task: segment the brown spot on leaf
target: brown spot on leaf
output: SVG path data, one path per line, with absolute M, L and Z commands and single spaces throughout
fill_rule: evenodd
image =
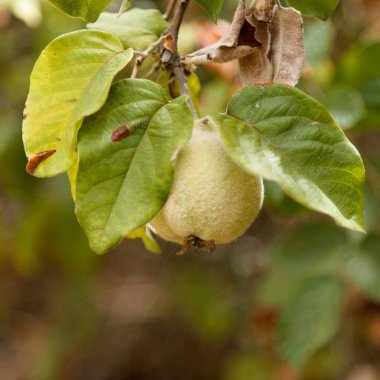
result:
M 55 150 L 50 150 L 46 151 L 43 151 L 29 157 L 29 161 L 26 167 L 26 171 L 30 174 L 33 175 L 39 164 L 51 156 L 57 151 Z
M 128 137 L 130 133 L 128 126 L 124 125 L 125 126 L 122 126 L 113 131 L 111 137 L 112 142 L 116 142 L 121 141 Z

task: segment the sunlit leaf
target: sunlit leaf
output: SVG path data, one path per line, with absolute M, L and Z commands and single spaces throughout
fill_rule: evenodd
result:
M 160 247 L 150 232 L 150 230 L 146 227 L 142 227 L 126 235 L 127 238 L 132 239 L 138 239 L 140 238 L 143 242 L 146 249 L 154 253 L 161 253 L 161 251 Z
M 86 21 L 92 22 L 96 21 L 100 14 L 111 2 L 113 0 L 48 0 L 55 6 L 67 14 L 74 17 L 78 17 Z
M 90 29 L 98 29 L 112 34 L 121 40 L 125 48 L 132 48 L 136 50 L 144 50 L 157 40 L 158 40 L 161 34 L 165 31 L 168 26 L 167 22 L 163 18 L 162 14 L 157 10 L 152 9 L 146 10 L 135 8 L 126 12 L 119 16 L 115 13 L 103 12 L 96 23 L 86 25 Z
M 360 155 L 322 105 L 299 90 L 282 85 L 246 87 L 233 97 L 227 109 L 227 114 L 212 115 L 211 119 L 218 127 L 227 150 L 234 161 L 249 172 L 277 182 L 288 195 L 305 206 L 329 215 L 340 225 L 354 230 L 363 231 L 364 218 L 363 213 L 364 168 Z
M 191 134 L 193 119 L 186 97 L 181 97 L 169 102 L 163 89 L 155 83 L 145 80 L 131 80 L 120 81 L 113 86 L 106 104 L 98 113 L 86 119 L 78 137 L 78 147 L 79 165 L 76 188 L 76 211 L 79 221 L 86 232 L 93 250 L 102 253 L 113 247 L 128 234 L 145 225 L 158 213 L 163 206 L 169 193 L 173 179 L 173 162 L 171 158 L 176 151 L 186 144 Z M 113 139 L 121 127 L 129 133 L 124 133 L 121 139 Z
M 54 40 L 41 54 L 32 72 L 29 95 L 26 104 L 23 127 L 23 137 L 26 154 L 29 158 L 46 151 L 55 151 L 55 153 L 40 163 L 33 174 L 40 177 L 48 177 L 67 170 L 73 164 L 75 157 L 75 151 L 76 135 L 84 117 L 97 111 L 105 102 L 114 76 L 132 59 L 133 53 L 131 49 L 125 51 L 118 39 L 104 32 L 82 30 L 65 35 Z
M 102 11 L 110 4 L 112 0 L 48 0 L 55 6 L 60 9 L 67 14 L 76 17 L 78 17 L 86 21 L 92 22 L 96 21 Z

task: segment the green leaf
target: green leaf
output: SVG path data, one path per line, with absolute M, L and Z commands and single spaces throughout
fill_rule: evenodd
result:
M 212 20 L 216 22 L 217 19 L 222 8 L 224 1 L 225 0 L 197 0 L 197 1 L 205 10 Z
M 316 64 L 321 62 L 328 58 L 330 54 L 335 35 L 335 29 L 333 24 L 330 20 L 326 21 L 322 21 L 316 19 L 311 22 L 306 23 L 305 28 L 305 44 L 306 64 Z
M 34 174 L 40 177 L 52 176 L 65 171 L 73 164 L 75 157 L 76 134 L 85 116 L 90 115 L 100 109 L 107 97 L 113 78 L 134 57 L 131 49 L 125 51 L 118 39 L 104 32 L 82 30 L 62 36 L 53 41 L 42 53 L 37 62 L 31 75 L 30 89 L 26 104 L 25 118 L 23 125 L 23 137 L 26 154 L 29 158 L 41 152 L 48 151 L 56 151 L 53 155 L 39 164 Z
M 360 155 L 322 105 L 299 90 L 282 85 L 246 87 L 233 97 L 227 109 L 227 113 L 211 117 L 218 127 L 225 145 L 232 159 L 243 168 L 252 173 L 277 182 L 288 195 L 305 206 L 332 216 L 339 225 L 355 230 L 363 231 L 364 217 L 363 212 L 364 168 Z
M 380 106 L 380 66 L 378 63 L 380 59 L 380 42 L 374 42 L 363 45 L 355 46 L 344 57 L 340 66 L 337 71 L 337 79 L 344 83 L 352 86 L 360 91 L 367 106 L 372 107 L 377 110 Z
M 86 25 L 90 29 L 98 29 L 112 34 L 121 40 L 125 48 L 132 48 L 135 50 L 145 50 L 160 37 L 163 32 L 167 29 L 168 25 L 158 10 L 145 10 L 136 8 L 130 10 L 119 16 L 115 13 L 111 13 L 105 12 L 100 15 L 99 19 L 96 23 Z
M 344 129 L 348 129 L 355 126 L 364 116 L 366 111 L 363 99 L 359 92 L 347 86 L 335 86 L 328 91 L 323 102 L 334 118 L 338 125 Z
M 313 16 L 317 17 L 323 20 L 326 20 L 336 8 L 340 1 L 341 0 L 287 0 L 288 5 L 297 9 L 304 15 Z
M 279 344 L 279 351 L 282 357 L 293 365 L 298 367 L 302 367 L 315 351 L 321 348 L 330 341 L 338 330 L 340 319 L 341 308 L 345 290 L 343 285 L 330 277 L 320 277 L 311 280 L 305 283 L 303 288 L 293 297 L 280 313 L 277 332 Z
M 110 4 L 112 0 L 48 0 L 55 6 L 60 9 L 67 14 L 71 16 L 77 17 L 89 22 L 93 22 L 97 20 L 102 11 Z
M 266 305 L 281 306 L 291 298 L 304 286 L 304 282 L 313 277 L 318 277 L 324 275 L 335 275 L 346 262 L 349 256 L 348 244 L 345 231 L 333 225 L 325 223 L 315 223 L 302 226 L 279 238 L 269 250 L 268 255 L 270 258 L 270 268 L 260 285 L 259 290 L 260 301 Z M 276 289 L 283 289 L 280 293 Z
M 162 208 L 168 196 L 173 179 L 173 162 L 171 158 L 175 152 L 186 144 L 191 134 L 193 119 L 186 97 L 181 97 L 169 102 L 164 91 L 159 85 L 147 80 L 130 79 L 119 82 L 112 87 L 105 106 L 96 114 L 86 119 L 78 137 L 78 147 L 79 165 L 76 188 L 76 211 L 78 219 L 89 239 L 92 249 L 101 254 L 117 244 L 123 237 L 148 223 Z M 113 142 L 111 139 L 121 128 L 128 131 L 120 141 Z
M 380 302 L 380 235 L 369 235 L 363 242 L 360 248 L 352 256 L 345 266 L 345 273 L 349 278 L 358 288 L 362 290 L 364 294 L 376 302 Z

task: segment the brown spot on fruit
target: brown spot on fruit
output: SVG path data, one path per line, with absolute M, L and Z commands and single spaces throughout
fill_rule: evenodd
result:
M 125 125 L 123 126 L 122 126 L 113 131 L 111 137 L 112 142 L 116 142 L 121 141 L 128 137 L 130 133 L 129 128 Z
M 33 175 L 39 164 L 51 156 L 57 151 L 55 150 L 50 150 L 46 151 L 43 151 L 29 157 L 29 161 L 26 167 L 26 171 L 30 174 Z

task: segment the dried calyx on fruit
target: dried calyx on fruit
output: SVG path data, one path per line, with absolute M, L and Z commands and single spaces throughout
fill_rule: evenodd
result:
M 231 160 L 227 153 L 217 130 L 213 126 L 196 123 L 190 141 L 179 154 L 175 166 L 174 182 L 169 196 L 165 205 L 158 215 L 151 221 L 150 225 L 156 234 L 169 241 L 185 244 L 183 248 L 179 253 L 184 253 L 191 246 L 212 250 L 215 244 L 221 244 L 231 242 L 243 234 L 255 219 L 261 208 L 263 200 L 263 186 L 262 179 L 247 173 Z

